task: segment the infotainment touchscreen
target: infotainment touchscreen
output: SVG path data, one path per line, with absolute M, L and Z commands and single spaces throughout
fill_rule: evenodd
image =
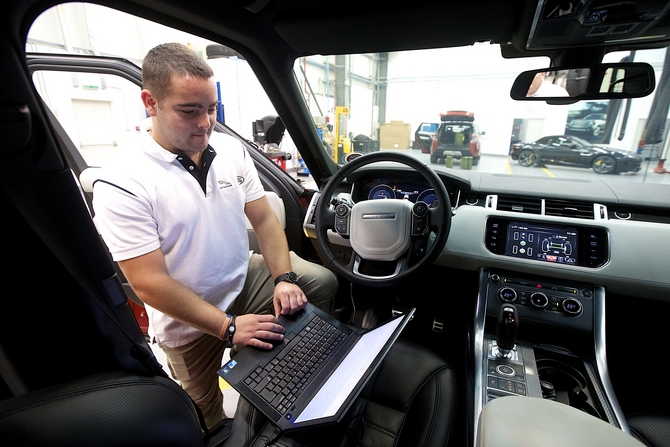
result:
M 507 234 L 505 248 L 505 255 L 514 257 L 566 264 L 575 265 L 579 264 L 578 253 L 578 231 L 573 228 L 547 226 L 545 225 L 511 221 L 507 227 Z

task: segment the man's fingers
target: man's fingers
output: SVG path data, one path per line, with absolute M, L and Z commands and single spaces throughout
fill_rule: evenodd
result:
M 247 344 L 261 349 L 265 349 L 270 350 L 275 346 L 268 341 L 280 341 L 284 339 L 283 333 L 281 333 L 270 331 L 258 331 L 257 337 L 251 338 Z
M 259 331 L 258 335 L 256 338 L 260 339 L 269 340 L 282 340 L 284 339 L 284 335 L 285 334 L 276 332 L 270 331 Z
M 273 333 L 282 334 L 286 331 L 285 330 L 284 327 L 278 324 L 272 323 L 266 323 L 268 324 L 263 324 L 259 329 L 259 331 L 265 331 Z
M 307 302 L 307 298 L 298 285 L 286 283 L 280 283 L 275 288 L 274 298 L 273 302 L 276 316 L 282 315 L 292 314 L 304 308 Z
M 307 300 L 304 294 L 296 294 L 298 295 L 291 296 L 289 302 L 289 314 L 292 314 L 302 309 L 306 306 Z
M 269 344 L 259 341 L 264 338 L 272 340 L 279 340 L 283 339 L 284 328 L 279 324 L 277 319 L 272 315 L 263 315 L 247 314 L 247 315 L 237 315 L 237 328 L 234 336 L 233 343 L 245 345 L 251 345 L 267 349 L 272 348 Z
M 277 325 L 278 325 L 278 321 L 277 318 L 272 315 L 267 314 L 264 314 L 260 315 L 254 315 L 259 323 L 273 323 Z
M 304 294 L 295 294 L 283 297 L 280 302 L 281 304 L 281 314 L 288 315 L 292 314 L 304 308 L 307 304 L 307 300 Z
M 255 339 L 250 339 L 248 343 L 247 342 L 247 346 L 252 346 L 261 349 L 269 350 L 273 348 L 273 345 L 270 343 L 254 338 Z

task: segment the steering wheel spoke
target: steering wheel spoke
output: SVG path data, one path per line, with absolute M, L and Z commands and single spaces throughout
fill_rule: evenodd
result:
M 443 210 L 436 208 L 428 208 L 428 229 L 433 232 L 436 233 L 443 230 L 444 226 L 444 221 Z M 451 211 L 449 206 L 449 212 L 451 216 Z
M 374 275 L 361 272 L 361 268 L 364 261 L 358 254 L 354 252 L 352 258 L 352 263 L 349 264 L 352 266 L 352 272 L 358 277 L 362 279 L 375 281 L 392 280 L 407 266 L 407 255 L 395 261 L 395 267 L 392 273 L 379 275 Z
M 321 211 L 322 213 L 319 219 L 315 219 L 315 228 L 318 235 L 322 232 L 326 235 L 328 230 L 335 231 L 335 211 L 327 207 Z M 320 200 L 324 200 L 322 196 Z

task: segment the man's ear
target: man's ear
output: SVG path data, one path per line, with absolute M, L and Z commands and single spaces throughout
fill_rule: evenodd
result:
M 157 102 L 155 98 L 149 90 L 143 89 L 141 92 L 141 98 L 145 108 L 149 116 L 156 116 Z

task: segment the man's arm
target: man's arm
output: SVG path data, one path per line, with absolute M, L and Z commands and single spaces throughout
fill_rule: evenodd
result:
M 283 229 L 266 196 L 245 204 L 245 212 L 256 234 L 262 254 L 269 269 L 273 279 L 284 273 L 292 271 L 287 240 Z M 308 299 L 297 285 L 286 282 L 280 282 L 275 288 L 273 301 L 276 316 L 283 314 L 292 314 L 305 307 Z
M 218 338 L 225 320 L 227 314 L 202 299 L 186 286 L 168 275 L 162 251 L 158 249 L 141 256 L 117 262 L 135 292 L 144 303 L 181 322 Z M 250 345 L 271 350 L 272 345 L 260 339 L 283 339 L 283 327 L 279 325 L 275 317 L 270 315 L 243 315 L 237 317 L 237 329 L 234 336 L 235 344 Z

